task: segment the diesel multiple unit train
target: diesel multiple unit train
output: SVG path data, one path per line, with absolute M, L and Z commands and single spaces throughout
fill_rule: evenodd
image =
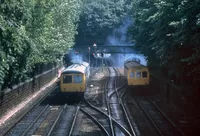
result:
M 60 89 L 61 93 L 70 94 L 76 94 L 80 96 L 83 96 L 86 89 L 88 78 L 89 80 L 90 70 L 89 63 L 82 61 L 70 61 L 74 64 L 72 64 L 64 69 L 61 73 L 60 78 Z M 137 87 L 138 87 L 141 89 L 143 87 L 147 88 L 149 84 L 150 75 L 149 72 L 148 67 L 145 66 L 141 64 L 140 63 L 139 59 L 134 58 L 130 58 L 124 62 L 124 74 L 126 78 L 127 82 L 128 88 Z
M 148 67 L 144 66 L 145 65 L 140 64 L 140 60 L 136 58 L 129 58 L 131 59 L 127 59 L 124 63 L 124 74 L 127 80 L 127 83 L 128 87 L 132 87 L 139 86 L 137 87 L 148 86 L 149 84 L 149 76 L 150 78 Z
M 78 62 L 73 62 L 73 64 L 64 69 L 61 73 L 60 80 L 60 87 L 61 93 L 70 94 L 72 94 L 83 95 L 86 89 L 87 80 L 88 80 L 90 73 L 89 63 L 82 61 L 76 61 Z

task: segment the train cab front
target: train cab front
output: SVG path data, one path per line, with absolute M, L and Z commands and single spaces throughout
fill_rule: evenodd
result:
M 73 75 L 75 74 L 64 74 L 61 76 L 61 80 L 60 84 L 61 94 L 68 96 L 68 98 L 83 97 L 85 90 L 85 83 L 83 75 L 79 74 Z

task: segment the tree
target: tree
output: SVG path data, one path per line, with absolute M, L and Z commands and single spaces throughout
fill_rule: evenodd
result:
M 1 72 L 0 81 L 0 85 L 3 89 L 24 80 L 33 72 L 37 66 L 40 67 L 44 64 L 57 62 L 69 47 L 73 46 L 74 42 L 74 37 L 76 33 L 77 23 L 79 19 L 81 0 L 57 0 L 59 1 L 51 0 L 35 0 L 27 1 L 21 0 L 15 1 L 7 0 L 0 2 L 0 50 L 0 74 Z
M 123 18 L 130 12 L 131 6 L 131 1 L 129 0 L 117 0 L 119 1 L 113 0 L 97 0 L 93 1 L 89 0 L 83 0 L 83 4 L 82 13 L 80 17 L 80 20 L 78 28 L 78 33 L 79 33 L 76 38 L 76 43 L 79 44 L 93 44 L 94 41 L 98 44 L 104 44 L 107 36 L 112 33 L 112 30 L 117 26 L 119 26 Z
M 187 81 L 192 81 L 197 80 L 200 76 L 198 72 L 200 68 L 198 64 L 199 60 L 199 37 L 199 20 L 199 13 L 198 9 L 200 4 L 198 0 L 192 1 L 179 0 L 175 1 L 171 0 L 135 0 L 133 8 L 135 22 L 130 31 L 133 36 L 132 40 L 136 42 L 135 48 L 148 57 L 148 61 L 150 66 L 156 63 L 158 67 L 166 69 L 165 73 L 168 77 L 178 79 L 180 80 L 185 79 L 190 79 Z

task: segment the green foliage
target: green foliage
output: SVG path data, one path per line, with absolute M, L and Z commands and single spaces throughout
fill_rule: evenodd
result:
M 53 63 L 60 59 L 62 55 L 66 52 L 69 47 L 73 46 L 74 42 L 74 37 L 76 33 L 77 23 L 79 19 L 81 0 L 33 0 L 29 1 L 19 0 L 6 0 L 0 2 L 0 85 L 4 88 L 24 80 L 37 64 L 49 63 Z
M 78 30 L 79 34 L 76 43 L 79 44 L 93 44 L 93 42 L 96 42 L 100 44 L 104 44 L 106 38 L 112 31 L 115 27 L 119 25 L 124 17 L 127 16 L 130 11 L 132 5 L 130 0 L 87 0 L 82 0 L 83 2 L 82 12 L 81 14 L 79 26 Z
M 157 64 L 158 67 L 162 67 L 168 71 L 168 76 L 174 76 L 177 78 L 184 78 L 185 75 L 191 77 L 195 77 L 196 79 L 200 77 L 200 67 L 198 63 L 200 59 L 199 55 L 199 48 L 200 42 L 199 38 L 200 34 L 200 27 L 199 23 L 200 17 L 200 13 L 198 9 L 200 8 L 200 1 L 196 0 L 192 1 L 184 0 L 147 0 L 134 0 L 134 9 L 133 9 L 135 24 L 131 28 L 130 32 L 133 36 L 132 40 L 136 42 L 135 48 L 148 57 L 148 62 L 151 62 L 149 66 Z

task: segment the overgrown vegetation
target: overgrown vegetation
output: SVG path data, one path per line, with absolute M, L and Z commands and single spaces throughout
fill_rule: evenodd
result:
M 173 80 L 176 84 L 181 85 L 189 85 L 198 88 L 200 79 L 200 21 L 200 1 L 198 0 L 188 1 L 190 0 L 134 0 L 133 11 L 134 17 L 134 24 L 129 32 L 133 35 L 132 39 L 136 42 L 135 48 L 147 57 L 149 66 L 154 68 L 157 67 L 161 70 L 163 74 Z
M 132 1 L 130 0 L 82 0 L 83 2 L 83 11 L 80 17 L 80 22 L 78 28 L 78 34 L 76 38 L 76 44 L 81 45 L 92 45 L 94 42 L 98 44 L 104 44 L 108 35 L 112 33 L 112 30 L 121 24 L 124 17 L 128 16 L 132 8 Z
M 77 23 L 79 18 L 81 2 L 80 0 L 24 0 L 1 0 L 0 3 L 0 88 L 4 89 L 4 88 L 20 82 L 31 76 L 33 76 L 38 67 L 40 67 L 44 64 L 53 63 L 58 62 L 60 58 L 67 49 L 74 44 L 74 37 L 76 33 Z M 33 73 L 33 75 L 29 74 Z

